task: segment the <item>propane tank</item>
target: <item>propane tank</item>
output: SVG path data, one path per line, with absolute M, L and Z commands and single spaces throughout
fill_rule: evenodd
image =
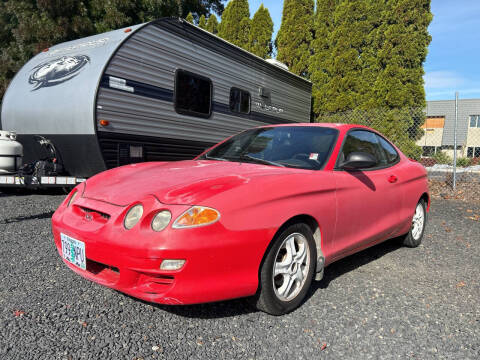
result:
M 20 143 L 16 141 L 16 133 L 8 131 L 0 131 L 0 174 L 10 173 L 14 173 L 18 171 L 22 164 L 23 151 L 23 147 Z

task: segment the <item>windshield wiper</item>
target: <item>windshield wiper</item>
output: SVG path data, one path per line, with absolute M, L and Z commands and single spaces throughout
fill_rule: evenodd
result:
M 228 161 L 228 159 L 224 158 L 214 157 L 210 156 L 207 154 L 206 153 L 203 157 L 208 160 L 226 161 Z
M 281 167 L 285 167 L 285 165 L 272 161 L 267 160 L 254 157 L 247 154 L 243 154 L 239 156 L 240 161 L 241 160 L 246 160 L 253 161 L 259 163 Z

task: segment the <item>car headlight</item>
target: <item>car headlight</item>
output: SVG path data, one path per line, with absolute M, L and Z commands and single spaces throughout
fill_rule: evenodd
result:
M 157 232 L 162 230 L 167 227 L 170 222 L 172 216 L 171 215 L 170 211 L 166 210 L 165 210 L 158 212 L 154 217 L 151 224 L 152 229 Z
M 128 230 L 135 226 L 141 218 L 143 214 L 143 207 L 141 204 L 137 204 L 128 210 L 124 220 L 124 228 Z
M 78 194 L 78 190 L 74 190 L 73 194 L 71 195 L 69 201 L 68 199 L 67 207 L 68 207 L 73 203 L 75 199 Z
M 185 228 L 202 226 L 211 224 L 217 221 L 220 217 L 220 213 L 216 210 L 211 208 L 199 206 L 194 206 L 188 210 L 181 215 L 177 218 L 172 226 L 174 228 Z

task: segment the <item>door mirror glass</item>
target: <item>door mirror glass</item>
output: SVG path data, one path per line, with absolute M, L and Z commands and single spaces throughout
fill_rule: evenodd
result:
M 374 156 L 368 153 L 364 152 L 352 152 L 348 154 L 346 160 L 339 166 L 343 169 L 348 170 L 353 170 L 364 169 L 373 167 L 378 163 Z

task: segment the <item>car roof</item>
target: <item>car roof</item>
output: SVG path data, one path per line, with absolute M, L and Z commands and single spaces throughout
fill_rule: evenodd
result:
M 356 128 L 362 128 L 370 130 L 374 130 L 364 125 L 353 124 L 339 123 L 289 123 L 287 124 L 277 124 L 262 126 L 260 126 L 260 128 L 271 127 L 286 127 L 290 126 L 299 127 L 325 127 L 332 128 L 344 131 L 348 131 L 349 129 Z

